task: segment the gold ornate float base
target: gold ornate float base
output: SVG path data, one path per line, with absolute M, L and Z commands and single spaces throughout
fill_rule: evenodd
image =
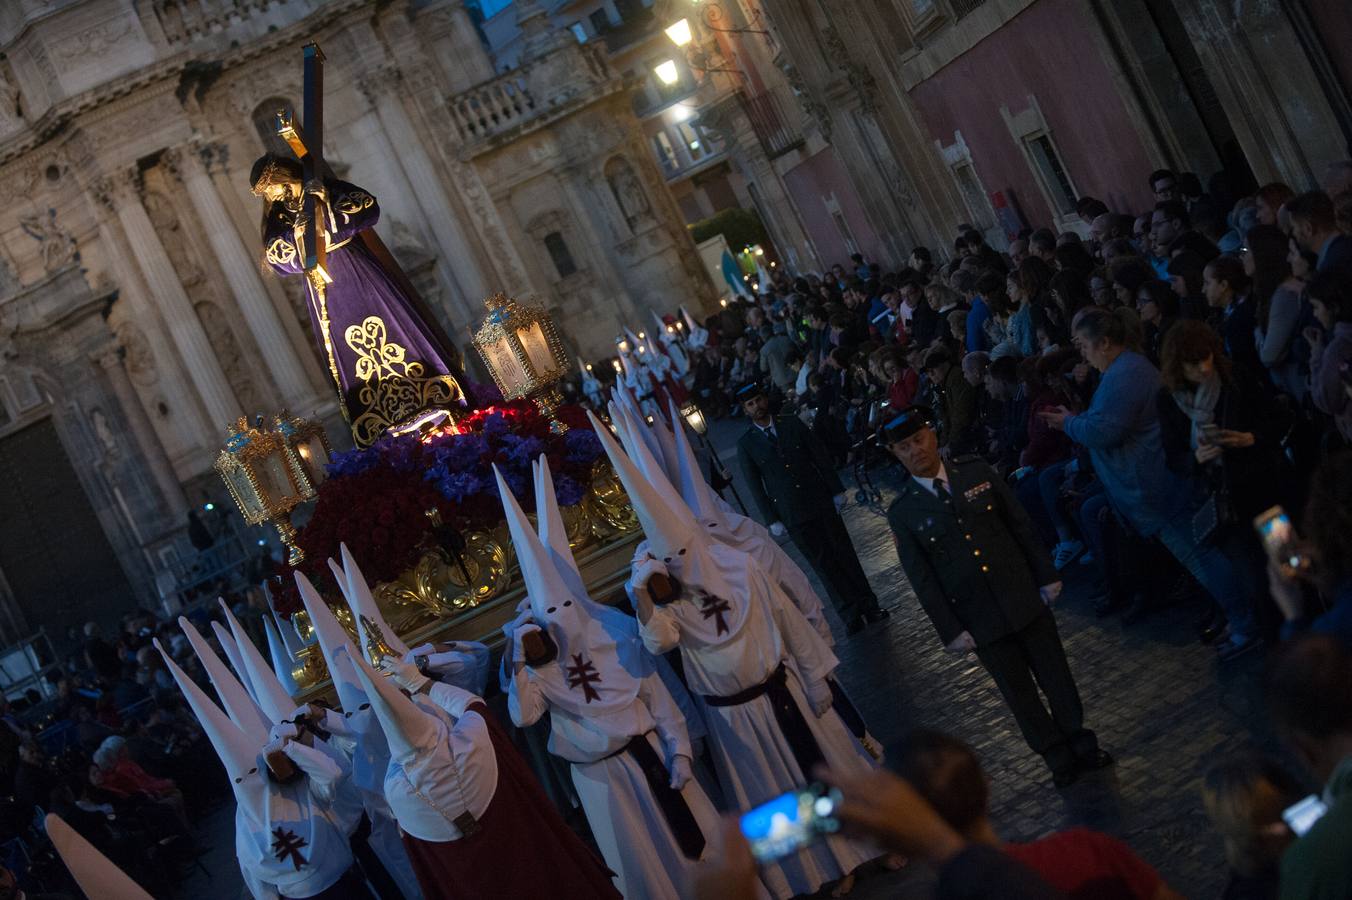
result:
M 384 618 L 406 645 L 415 646 L 431 641 L 478 640 L 492 646 L 501 640 L 500 627 L 512 618 L 524 592 L 507 528 L 504 522 L 492 530 L 465 533 L 466 546 L 458 562 L 442 549 L 426 552 L 415 565 L 394 581 L 373 585 L 372 594 Z M 560 508 L 572 551 L 591 596 L 603 602 L 621 590 L 629 574 L 634 547 L 642 537 L 635 513 L 614 472 L 604 460 L 594 466 L 590 489 L 579 504 Z M 328 673 L 318 645 L 311 642 L 298 653 L 299 665 L 293 674 L 306 699 L 328 692 Z M 355 644 L 357 631 L 349 610 L 342 603 L 330 606 Z M 292 615 L 292 623 L 303 641 L 314 639 L 308 617 L 303 611 Z

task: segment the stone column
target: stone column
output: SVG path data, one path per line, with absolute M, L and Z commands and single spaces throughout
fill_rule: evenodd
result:
M 145 281 L 161 312 L 169 332 L 181 355 L 188 375 L 202 400 L 212 427 L 223 438 L 226 428 L 243 414 L 207 335 L 142 202 L 139 172 L 132 170 L 115 177 L 112 184 L 116 213 L 142 271 Z
M 120 347 L 110 347 L 94 356 L 95 360 L 104 371 L 134 438 L 137 446 L 150 471 L 166 505 L 166 520 L 181 521 L 188 508 L 187 500 L 169 459 L 162 446 L 131 382 L 123 362 L 125 351 Z
M 398 135 L 404 138 L 393 155 L 404 170 L 423 215 L 430 227 L 455 288 L 461 308 L 454 317 L 457 331 L 464 326 L 468 319 L 492 290 L 480 266 L 473 243 L 462 224 L 455 216 L 439 176 L 397 94 L 400 76 L 391 66 L 371 73 L 361 79 L 359 87 L 376 112 L 386 137 Z
M 303 368 L 288 340 L 281 320 L 263 284 L 256 256 L 250 253 L 234 226 L 207 167 L 220 164 L 223 154 L 194 147 L 180 147 L 169 151 L 170 162 L 181 177 L 218 262 L 245 322 L 256 343 L 261 357 L 281 395 L 280 404 L 299 411 L 303 405 L 313 400 L 313 393 Z

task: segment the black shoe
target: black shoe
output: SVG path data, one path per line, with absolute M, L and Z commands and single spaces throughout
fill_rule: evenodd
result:
M 1096 749 L 1093 753 L 1086 757 L 1077 760 L 1076 765 L 1080 771 L 1094 771 L 1103 769 L 1115 765 L 1115 760 L 1108 752 L 1101 749 Z
M 1227 634 L 1227 624 L 1224 618 L 1218 618 L 1201 627 L 1198 633 L 1199 641 L 1204 644 L 1213 645 L 1221 638 Z
M 1140 621 L 1156 611 L 1156 604 L 1144 594 L 1137 594 L 1122 615 L 1122 623 L 1129 625 Z
M 1092 601 L 1094 613 L 1099 618 L 1104 618 L 1121 609 L 1127 605 L 1128 600 L 1120 595 L 1114 595 L 1110 593 L 1101 596 Z
M 1052 771 L 1053 783 L 1057 789 L 1064 789 L 1075 783 L 1082 771 L 1077 766 L 1073 765 L 1068 767 Z
M 885 620 L 890 617 L 890 610 L 879 608 L 863 613 L 863 618 L 866 623 L 871 625 Z

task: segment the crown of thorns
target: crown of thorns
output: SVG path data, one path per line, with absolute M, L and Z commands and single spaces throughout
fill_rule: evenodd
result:
M 264 189 L 282 169 L 280 159 L 274 158 L 269 161 L 252 189 L 252 193 L 261 197 Z

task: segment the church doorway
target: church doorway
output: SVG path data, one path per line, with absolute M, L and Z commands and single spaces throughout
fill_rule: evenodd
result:
M 91 502 L 83 488 L 50 416 L 0 437 L 0 553 L 0 569 L 24 628 L 30 634 L 44 627 L 55 643 L 63 644 L 66 629 L 94 619 L 110 629 L 122 613 L 135 606 L 133 593 Z

